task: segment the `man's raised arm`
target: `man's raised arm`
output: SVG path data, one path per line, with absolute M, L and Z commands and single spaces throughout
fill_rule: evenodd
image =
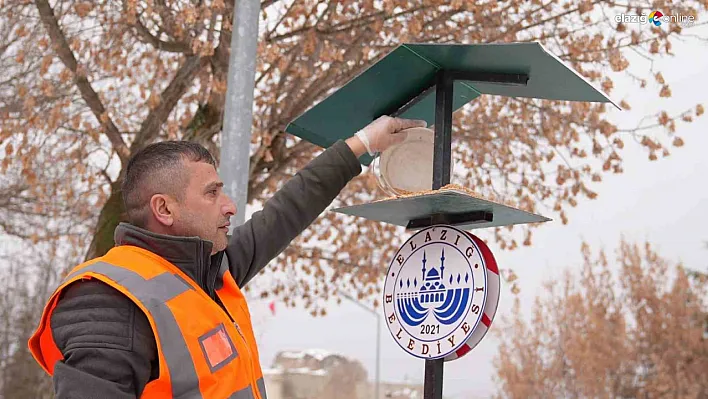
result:
M 366 152 L 372 154 L 383 151 L 390 146 L 403 140 L 405 135 L 396 133 L 407 128 L 425 126 L 425 122 L 386 117 L 381 117 L 345 141 L 338 141 L 313 160 L 293 177 L 265 203 L 262 210 L 254 213 L 246 223 L 235 228 L 226 249 L 230 270 L 239 285 L 243 286 L 275 257 L 279 254 L 326 209 L 351 179 L 358 175 L 362 169 L 358 158 Z

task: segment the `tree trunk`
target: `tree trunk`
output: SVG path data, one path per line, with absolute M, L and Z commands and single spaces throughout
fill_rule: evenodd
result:
M 98 219 L 93 239 L 87 252 L 85 260 L 88 260 L 105 255 L 114 245 L 114 230 L 122 220 L 126 222 L 122 194 L 120 187 L 122 178 L 111 184 L 111 194 L 101 210 Z

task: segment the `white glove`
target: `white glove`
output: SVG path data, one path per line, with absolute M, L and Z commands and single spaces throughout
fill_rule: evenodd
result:
M 361 130 L 355 134 L 361 140 L 369 155 L 373 156 L 377 153 L 383 152 L 391 146 L 403 142 L 407 136 L 407 132 L 400 132 L 403 130 L 416 127 L 426 127 L 427 123 L 423 120 L 415 120 L 398 118 L 394 118 L 387 116 L 381 116 Z

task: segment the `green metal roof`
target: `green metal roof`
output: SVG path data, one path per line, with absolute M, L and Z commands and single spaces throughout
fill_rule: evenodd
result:
M 530 77 L 526 86 L 466 81 L 456 81 L 454 87 L 453 112 L 482 94 L 561 100 L 596 102 L 609 102 L 617 106 L 610 98 L 548 51 L 539 42 L 525 43 L 483 44 L 402 44 L 369 68 L 294 120 L 286 127 L 286 131 L 321 147 L 328 147 L 340 139 L 346 139 L 381 115 L 393 113 L 412 98 L 430 88 L 438 71 L 442 69 L 471 72 L 524 73 Z M 429 90 L 423 99 L 399 115 L 400 117 L 426 120 L 431 126 L 434 122 L 435 90 Z M 372 159 L 367 155 L 361 159 L 367 166 Z

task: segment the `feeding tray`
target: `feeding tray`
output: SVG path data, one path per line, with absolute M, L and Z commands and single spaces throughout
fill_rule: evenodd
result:
M 416 229 L 439 223 L 451 225 L 466 230 L 550 221 L 551 219 L 504 204 L 486 199 L 470 194 L 463 189 L 444 187 L 438 190 L 406 196 L 396 197 L 374 202 L 332 209 L 336 212 L 405 227 L 409 229 Z
M 385 115 L 424 120 L 434 128 L 431 188 L 441 188 L 364 204 L 338 208 L 332 211 L 418 230 L 436 224 L 453 226 L 465 230 L 544 222 L 551 219 L 482 197 L 462 187 L 449 184 L 452 153 L 452 113 L 483 94 L 541 99 L 609 103 L 619 108 L 608 96 L 549 52 L 539 42 L 470 45 L 460 44 L 402 44 L 342 87 L 288 124 L 285 131 L 326 149 L 338 140 L 347 139 L 379 117 Z M 424 399 L 438 399 L 442 397 L 443 359 L 426 360 Z M 411 179 L 388 171 L 391 165 L 394 169 L 405 164 L 405 157 L 395 155 L 381 167 L 388 182 L 382 186 L 411 186 Z M 430 179 L 428 169 L 414 168 L 415 177 Z M 367 154 L 359 159 L 365 165 L 372 163 L 372 157 Z M 405 150 L 409 156 L 415 156 L 415 150 Z M 423 186 L 417 181 L 412 181 L 417 189 Z

